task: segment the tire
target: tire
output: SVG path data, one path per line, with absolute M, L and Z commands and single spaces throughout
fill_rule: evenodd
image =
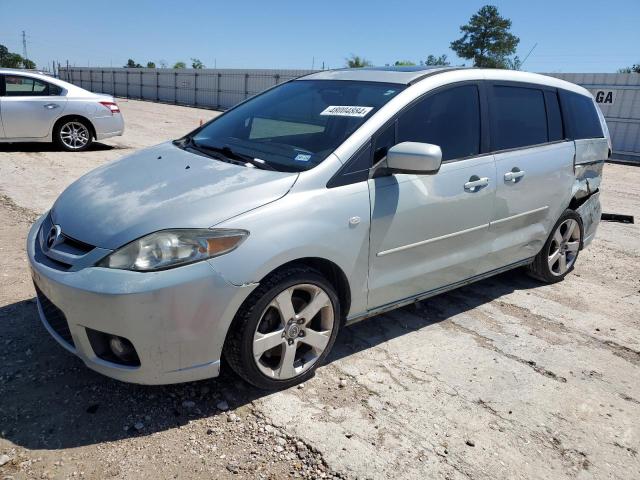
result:
M 341 317 L 339 300 L 333 286 L 317 270 L 304 266 L 291 266 L 275 272 L 266 278 L 254 292 L 247 298 L 238 311 L 230 327 L 223 350 L 224 357 L 234 371 L 247 382 L 261 389 L 270 390 L 284 389 L 309 379 L 317 367 L 323 363 L 332 348 L 338 333 Z M 306 318 L 305 312 L 312 317 Z
M 582 247 L 583 235 L 583 227 L 581 218 L 575 211 L 568 209 L 563 212 L 553 228 L 541 251 L 537 254 L 532 263 L 527 267 L 527 271 L 530 276 L 549 284 L 562 281 L 574 268 L 579 252 Z
M 92 129 L 86 120 L 81 118 L 67 118 L 59 122 L 55 127 L 53 136 L 55 144 L 63 150 L 77 152 L 87 150 L 91 145 L 93 141 Z

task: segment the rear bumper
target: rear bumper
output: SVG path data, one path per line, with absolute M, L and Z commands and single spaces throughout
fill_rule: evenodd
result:
M 34 224 L 29 234 L 27 247 L 33 280 L 38 293 L 38 312 L 45 327 L 57 342 L 84 361 L 89 368 L 122 381 L 144 384 L 164 384 L 184 382 L 214 377 L 219 374 L 221 352 L 228 328 L 238 308 L 254 287 L 238 287 L 227 282 L 206 261 L 155 273 L 142 273 L 111 269 L 90 267 L 75 271 L 62 271 L 38 261 L 41 255 L 36 244 L 40 220 Z M 87 328 L 128 339 L 134 346 L 140 360 L 140 366 L 127 366 L 100 358 L 93 349 Z
M 117 114 L 101 117 L 97 117 L 92 119 L 93 124 L 96 131 L 96 140 L 101 140 L 112 137 L 122 135 L 124 132 L 124 120 L 121 113 L 115 113 Z

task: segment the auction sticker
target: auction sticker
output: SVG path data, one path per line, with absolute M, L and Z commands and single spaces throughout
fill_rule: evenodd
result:
M 330 116 L 362 117 L 366 116 L 374 107 L 362 106 L 329 106 L 324 110 L 319 115 Z

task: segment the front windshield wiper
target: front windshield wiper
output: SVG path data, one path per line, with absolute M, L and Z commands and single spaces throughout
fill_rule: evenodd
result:
M 233 151 L 229 146 L 219 147 L 197 144 L 192 138 L 191 143 L 196 147 L 207 151 L 221 154 L 232 161 L 241 163 L 242 164 L 249 164 L 261 169 L 273 171 L 277 171 L 278 170 L 264 160 L 253 157 Z

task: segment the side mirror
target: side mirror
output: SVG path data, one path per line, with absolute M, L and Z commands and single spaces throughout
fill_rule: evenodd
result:
M 392 173 L 423 174 L 433 174 L 437 173 L 441 166 L 442 156 L 441 147 L 432 144 L 413 142 L 402 142 L 390 148 L 387 152 L 386 158 L 387 170 Z

